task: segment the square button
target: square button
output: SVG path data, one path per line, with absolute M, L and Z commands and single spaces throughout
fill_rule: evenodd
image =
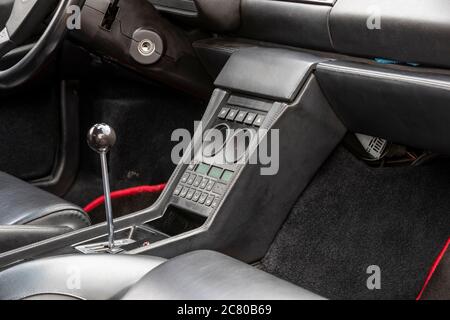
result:
M 227 120 L 234 121 L 239 111 L 240 110 L 235 109 L 231 109 L 228 114 L 226 118 Z
M 195 192 L 192 198 L 192 201 L 197 202 L 199 199 L 202 193 L 199 191 L 195 191 Z
M 180 193 L 180 197 L 184 198 L 184 196 L 185 198 L 188 192 L 189 188 L 185 187 L 183 187 L 182 191 Z
M 212 191 L 215 193 L 220 194 L 218 195 L 223 195 L 225 192 L 227 186 L 224 184 L 220 183 L 216 183 L 215 186 L 214 186 Z
M 185 173 L 182 177 L 180 181 L 183 183 L 186 183 L 190 175 L 188 174 L 190 173 Z
M 211 205 L 215 198 L 213 195 L 209 195 L 206 200 L 205 203 L 206 206 L 211 206 Z
M 218 118 L 223 119 L 225 119 L 230 109 L 231 108 L 222 108 L 218 115 Z
M 214 180 L 210 180 L 207 184 L 206 186 L 206 190 L 209 191 L 211 191 L 213 189 L 215 182 Z
M 182 190 L 182 186 L 180 185 L 179 185 L 175 188 L 174 193 L 174 195 L 179 195 Z
M 265 116 L 263 115 L 258 115 L 255 120 L 253 124 L 255 126 L 260 127 L 264 121 L 265 120 Z
M 190 200 L 193 196 L 195 192 L 195 190 L 193 189 L 189 189 L 189 190 L 186 195 L 186 199 Z
M 190 185 L 193 184 L 194 180 L 195 182 L 196 176 L 197 175 L 191 174 L 187 180 L 187 181 L 186 183 Z
M 191 171 L 194 170 L 195 167 L 195 163 L 190 163 L 187 169 Z
M 198 187 L 200 184 L 203 178 L 202 176 L 196 176 L 198 177 L 194 180 L 193 185 L 194 187 Z
M 237 116 L 236 115 L 235 121 L 241 123 L 245 120 L 247 113 L 246 111 L 240 111 Z
M 203 178 L 203 179 L 199 186 L 201 189 L 205 189 L 209 181 L 209 179 L 205 178 Z
M 212 208 L 216 208 L 218 205 L 220 201 L 220 198 L 216 197 L 212 202 L 211 205 Z
M 198 203 L 203 204 L 207 198 L 208 197 L 208 193 L 202 193 L 198 201 Z
M 248 125 L 252 125 L 257 115 L 256 113 L 248 113 L 248 114 L 245 119 L 244 123 Z

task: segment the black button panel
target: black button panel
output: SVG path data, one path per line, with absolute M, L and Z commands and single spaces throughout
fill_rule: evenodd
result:
M 239 123 L 243 123 L 250 126 L 260 127 L 263 123 L 267 115 L 256 112 L 251 112 L 243 110 L 238 107 L 228 105 L 228 106 L 224 107 L 219 111 L 218 118 L 224 120 L 231 121 Z
M 223 169 L 219 167 L 200 163 L 199 164 L 192 163 L 188 167 L 174 191 L 173 195 L 180 198 L 194 202 L 206 207 L 215 208 L 218 206 L 234 174 L 232 171 Z M 221 172 L 220 176 L 217 174 Z

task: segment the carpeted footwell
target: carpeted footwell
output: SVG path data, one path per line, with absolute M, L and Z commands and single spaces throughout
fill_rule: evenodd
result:
M 450 234 L 450 160 L 441 160 L 419 167 L 370 169 L 340 146 L 322 168 L 308 188 L 299 199 L 262 262 L 262 269 L 330 299 L 415 299 L 424 283 L 428 271 Z M 367 286 L 367 268 L 372 265 L 379 266 L 381 271 L 381 289 L 369 290 Z

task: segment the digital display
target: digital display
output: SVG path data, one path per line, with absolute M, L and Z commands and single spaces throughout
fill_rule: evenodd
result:
M 221 177 L 223 170 L 222 168 L 216 167 L 213 166 L 210 171 L 208 175 L 208 176 L 212 178 L 219 179 Z
M 224 170 L 223 174 L 222 175 L 221 180 L 226 182 L 230 182 L 233 176 L 234 172 L 228 170 Z
M 205 175 L 207 174 L 210 168 L 210 166 L 206 164 L 202 163 L 200 163 L 197 168 L 196 171 L 197 173 Z

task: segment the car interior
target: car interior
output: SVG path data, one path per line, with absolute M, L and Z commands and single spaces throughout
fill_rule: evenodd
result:
M 450 53 L 450 1 L 443 0 L 0 0 L 0 300 L 450 300 Z M 80 275 L 81 285 L 67 285 L 70 274 Z M 219 138 L 220 146 L 208 143 Z M 189 137 L 181 148 L 180 139 Z

